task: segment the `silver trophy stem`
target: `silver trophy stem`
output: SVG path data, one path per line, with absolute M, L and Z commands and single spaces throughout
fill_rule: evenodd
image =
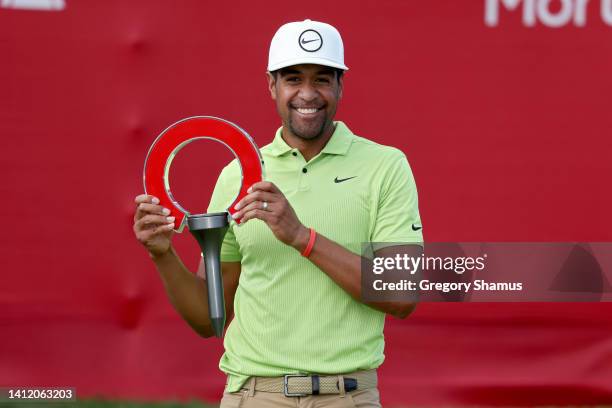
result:
M 208 298 L 209 317 L 216 337 L 222 337 L 226 319 L 223 285 L 220 261 L 220 252 L 222 243 L 229 224 L 227 211 L 222 213 L 216 213 L 193 215 L 187 216 L 187 224 L 191 234 L 195 237 L 198 242 L 204 257 Z

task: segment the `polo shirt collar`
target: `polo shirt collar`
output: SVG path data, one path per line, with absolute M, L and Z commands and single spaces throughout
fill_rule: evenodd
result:
M 330 139 L 324 147 L 321 153 L 327 154 L 346 155 L 354 137 L 353 133 L 350 130 L 344 123 L 340 121 L 333 122 L 335 123 L 336 127 Z M 281 133 L 282 127 L 280 127 L 276 132 L 275 136 L 270 146 L 269 152 L 274 156 L 278 157 L 292 150 L 292 149 L 284 140 Z

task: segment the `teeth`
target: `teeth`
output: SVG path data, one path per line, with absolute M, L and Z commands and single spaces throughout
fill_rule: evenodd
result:
M 307 114 L 316 113 L 318 109 L 316 108 L 297 108 L 297 111 L 302 114 Z

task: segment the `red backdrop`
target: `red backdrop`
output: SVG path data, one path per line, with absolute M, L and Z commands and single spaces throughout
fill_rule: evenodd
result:
M 133 197 L 142 191 L 142 166 L 149 145 L 163 128 L 183 117 L 205 114 L 228 118 L 246 129 L 261 147 L 270 141 L 279 121 L 265 87 L 266 49 L 276 28 L 285 22 L 310 18 L 335 24 L 344 36 L 348 71 L 339 117 L 356 133 L 403 150 L 408 155 L 418 184 L 425 235 L 428 241 L 611 241 L 611 179 L 612 5 L 608 0 L 379 1 L 361 2 L 312 0 L 306 4 L 281 2 L 52 1 L 56 11 L 23 10 L 15 0 L 0 7 L 0 120 L 2 179 L 0 189 L 6 224 L 0 236 L 2 267 L 0 290 L 0 385 L 76 386 L 79 397 L 99 396 L 141 399 L 198 398 L 218 400 L 225 380 L 216 367 L 223 347 L 218 340 L 197 338 L 172 310 L 149 258 L 132 236 Z M 422 304 L 408 320 L 388 319 L 386 361 L 380 371 L 384 404 L 452 405 L 473 404 L 579 404 L 612 403 L 612 304 Z M 208 155 L 205 144 L 186 148 L 173 172 L 177 195 L 192 207 L 205 208 L 217 172 L 230 155 Z M 198 262 L 195 241 L 184 233 L 176 242 L 190 268 Z

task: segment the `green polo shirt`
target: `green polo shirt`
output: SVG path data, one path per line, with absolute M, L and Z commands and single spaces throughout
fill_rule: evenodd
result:
M 384 360 L 384 342 L 383 331 L 385 314 L 356 301 L 322 271 L 297 251 L 277 240 L 264 222 L 256 219 L 239 226 L 232 222 L 223 242 L 221 258 L 223 262 L 241 262 L 241 273 L 234 301 L 234 317 L 227 330 L 224 342 L 225 351 L 220 362 L 220 369 L 228 375 L 227 392 L 237 392 L 249 376 L 279 376 L 295 373 L 337 374 L 378 367 Z M 336 129 L 321 153 L 307 163 L 298 150 L 286 145 L 279 128 L 273 142 L 260 149 L 265 165 L 266 180 L 273 182 L 284 194 L 302 223 L 359 255 L 362 242 L 423 242 L 421 230 L 412 231 L 411 224 L 420 224 L 415 183 L 406 157 L 400 150 L 379 144 L 353 134 L 343 122 L 336 122 Z M 221 171 L 207 212 L 225 211 L 237 194 L 241 181 L 241 169 L 236 159 Z

